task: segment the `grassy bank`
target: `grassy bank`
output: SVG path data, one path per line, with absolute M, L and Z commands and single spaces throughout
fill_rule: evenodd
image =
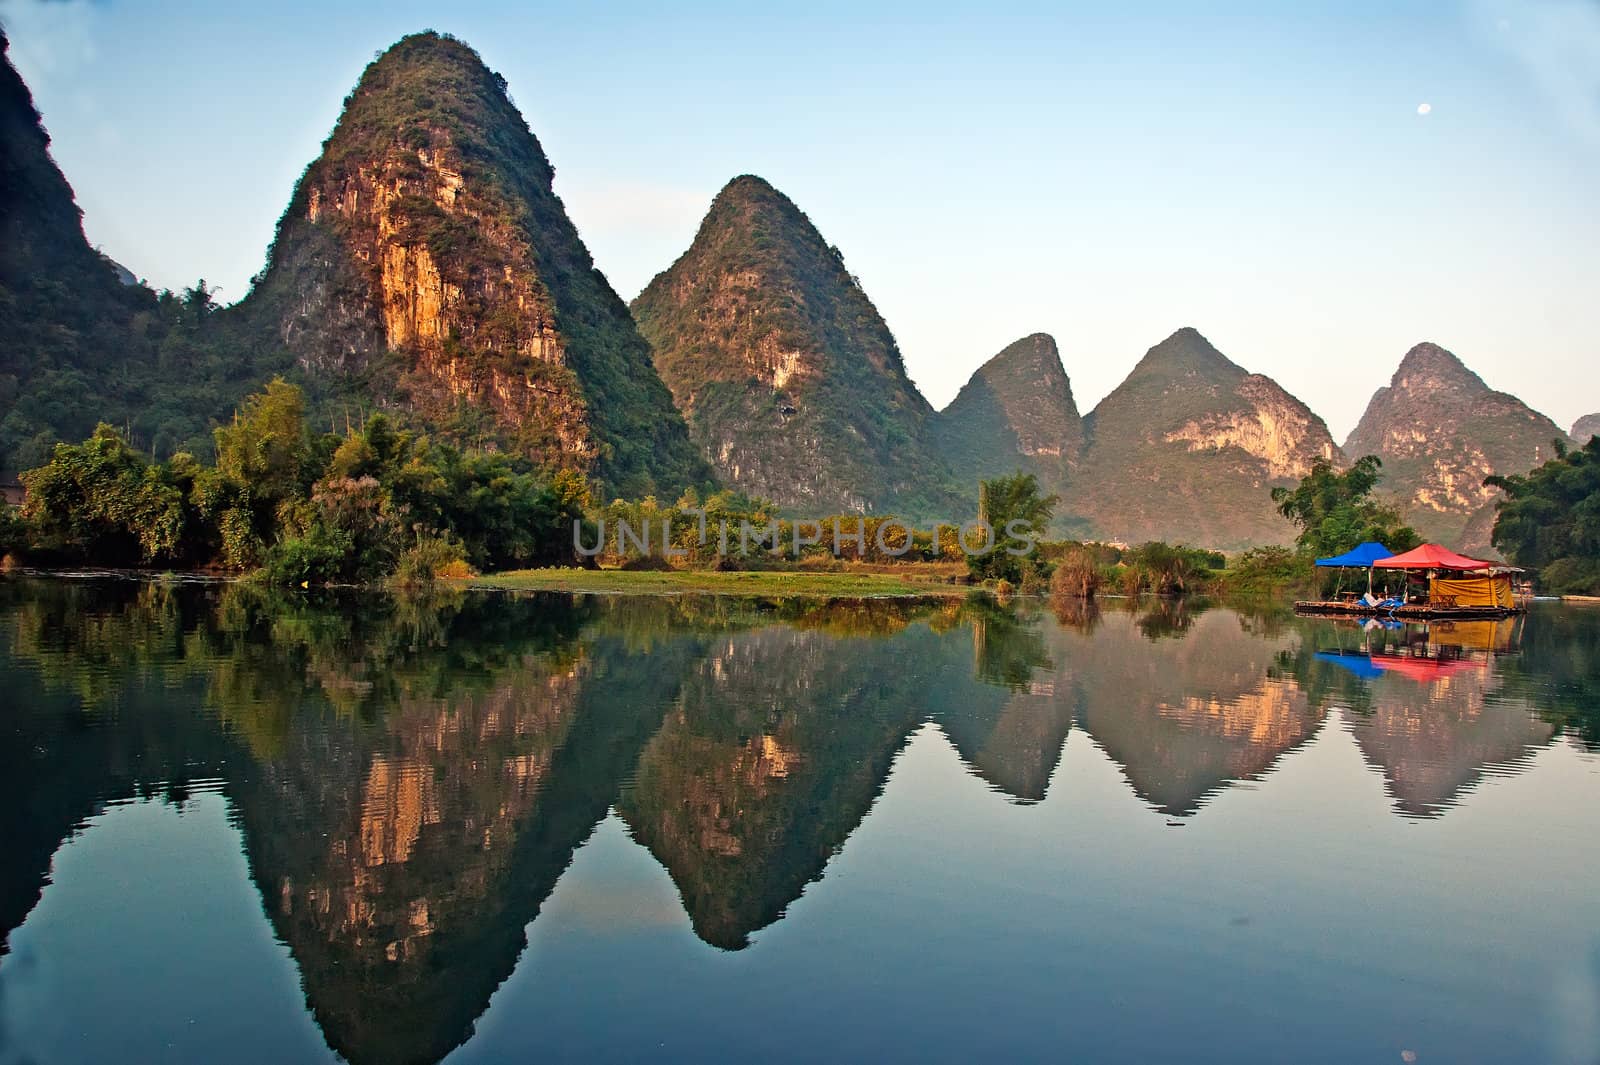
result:
M 936 596 L 965 597 L 973 590 L 968 586 L 950 583 L 930 574 L 900 574 L 879 572 L 749 571 L 727 572 L 703 570 L 636 571 L 553 568 L 501 572 L 470 579 L 470 586 L 481 588 L 631 594 L 692 593 L 803 597 L 915 597 Z

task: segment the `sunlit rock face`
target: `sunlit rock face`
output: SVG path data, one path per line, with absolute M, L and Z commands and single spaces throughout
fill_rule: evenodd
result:
M 553 169 L 505 91 L 505 84 L 465 44 L 429 33 L 406 37 L 368 66 L 319 158 L 307 169 L 282 220 L 266 272 L 239 312 L 253 327 L 272 330 L 314 380 L 373 392 L 378 402 L 407 409 L 433 428 L 523 452 L 542 464 L 583 469 L 608 478 L 624 493 L 673 490 L 707 475 L 621 301 L 598 272 L 552 187 Z
M 1426 538 L 1460 546 L 1464 550 L 1481 553 L 1491 550 L 1488 538 L 1492 525 L 1492 503 L 1499 492 L 1482 484 L 1487 475 L 1523 473 L 1554 456 L 1555 441 L 1568 442 L 1567 433 L 1511 394 L 1493 391 L 1452 353 L 1433 343 L 1420 343 L 1407 352 L 1388 386 L 1378 389 L 1343 449 L 1350 458 L 1375 453 L 1384 463 L 1381 491 L 1395 498 L 1406 516 Z
M 908 377 L 895 338 L 843 260 L 793 202 L 758 176 L 736 177 L 717 195 L 688 250 L 649 284 L 631 306 L 640 328 L 654 350 L 655 365 L 687 418 L 696 441 L 724 482 L 805 515 L 893 509 L 936 517 L 955 516 L 950 476 L 929 437 L 932 410 Z
M 1271 487 L 1294 483 L 1318 460 L 1343 461 L 1322 419 L 1268 377 L 1249 373 L 1229 360 L 1194 329 L 1183 328 L 1149 351 L 1119 387 L 1107 396 L 1085 420 L 1086 444 L 1080 467 L 1063 493 L 1057 513 L 1080 535 L 1133 543 L 1153 539 L 1190 542 L 1225 549 L 1293 540 L 1294 529 L 1277 514 L 1270 498 Z

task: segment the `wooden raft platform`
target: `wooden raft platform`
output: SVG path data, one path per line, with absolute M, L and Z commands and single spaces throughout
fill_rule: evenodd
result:
M 1460 606 L 1426 603 L 1410 603 L 1396 607 L 1370 606 L 1359 600 L 1323 600 L 1319 601 L 1297 601 L 1294 605 L 1296 614 L 1362 617 L 1386 617 L 1421 620 L 1440 619 L 1499 619 L 1523 612 L 1523 607 Z

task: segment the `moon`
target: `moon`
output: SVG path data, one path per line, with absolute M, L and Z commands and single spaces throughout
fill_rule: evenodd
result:
M 1416 111 L 1419 116 L 1426 116 L 1430 114 L 1432 110 L 1432 103 L 1424 102 L 1417 106 Z

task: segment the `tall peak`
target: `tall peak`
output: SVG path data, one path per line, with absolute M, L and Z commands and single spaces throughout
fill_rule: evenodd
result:
M 932 411 L 909 378 L 892 334 L 841 256 L 789 198 L 758 176 L 743 175 L 730 181 L 715 197 L 690 246 L 668 269 L 656 276 L 633 303 L 635 317 L 654 350 L 655 365 L 690 422 L 692 432 L 727 482 L 804 514 L 894 506 L 904 509 L 948 507 L 937 462 L 923 448 Z
M 1054 338 L 1039 332 L 1012 343 L 984 363 L 937 419 L 939 445 L 958 475 L 971 482 L 1021 469 L 1035 473 L 1050 491 L 1060 491 L 1080 458 L 1084 436 L 1082 422 Z
M 1396 498 L 1406 519 L 1426 538 L 1462 545 L 1464 551 L 1490 551 L 1485 534 L 1492 523 L 1484 519 L 1497 494 L 1482 484 L 1487 475 L 1523 473 L 1552 455 L 1552 441 L 1563 436 L 1559 427 L 1512 395 L 1492 390 L 1454 354 L 1436 343 L 1426 342 L 1413 346 L 1402 359 L 1389 385 L 1377 390 L 1343 448 L 1349 457 L 1377 454 L 1384 463 L 1383 491 Z
M 742 174 L 731 179 L 716 196 L 713 203 L 729 201 L 768 200 L 775 199 L 792 206 L 791 200 L 764 178 L 753 174 Z
M 1242 377 L 1246 372 L 1222 354 L 1209 340 L 1193 327 L 1186 326 L 1179 329 L 1148 351 L 1129 377 L 1156 374 L 1194 374 Z
M 405 409 L 429 429 L 516 450 L 543 467 L 581 469 L 602 478 L 617 494 L 673 493 L 709 477 L 623 303 L 600 274 L 552 186 L 554 173 L 541 146 L 508 95 L 506 83 L 465 43 L 432 31 L 404 37 L 367 66 L 317 160 L 307 169 L 281 222 L 264 278 L 240 309 L 256 327 L 272 327 L 316 386 L 372 381 L 380 403 Z
M 1464 364 L 1455 354 L 1437 344 L 1425 341 L 1412 347 L 1403 358 L 1391 382 L 1391 387 L 1436 389 L 1440 387 L 1453 387 L 1487 391 L 1487 387 L 1481 378 Z
M 1055 338 L 1046 333 L 1035 333 L 1014 342 L 990 358 L 977 372 L 981 374 L 992 369 L 1011 368 L 1037 369 L 1053 376 L 1066 377 Z

